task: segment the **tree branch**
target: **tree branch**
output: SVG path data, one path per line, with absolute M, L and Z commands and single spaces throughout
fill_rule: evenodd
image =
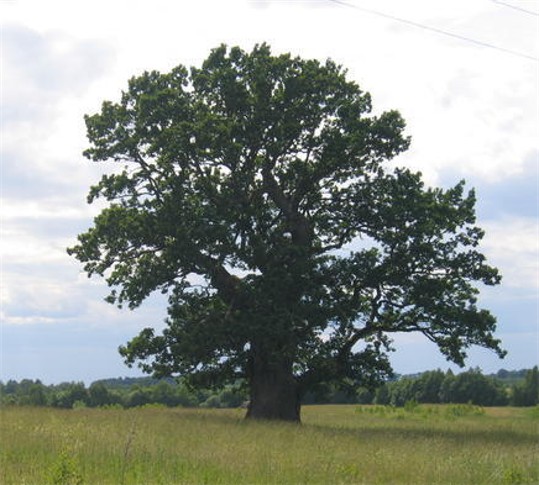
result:
M 194 258 L 197 266 L 201 269 L 201 273 L 207 274 L 210 276 L 212 285 L 218 290 L 221 297 L 229 304 L 236 300 L 241 279 L 227 271 L 226 268 L 215 259 L 210 256 L 204 255 L 202 252 L 198 251 Z
M 283 213 L 289 225 L 289 228 L 292 235 L 292 239 L 294 243 L 303 247 L 310 247 L 313 236 L 309 222 L 306 217 L 295 209 L 290 201 L 284 193 L 271 172 L 271 167 L 275 163 L 264 165 L 262 172 L 263 180 L 266 192 L 277 206 Z
M 141 167 L 144 173 L 146 179 L 152 187 L 154 194 L 159 201 L 159 202 L 163 203 L 163 193 L 159 188 L 156 182 L 151 175 L 153 170 L 149 165 L 142 157 L 136 148 L 133 155 L 135 160 Z

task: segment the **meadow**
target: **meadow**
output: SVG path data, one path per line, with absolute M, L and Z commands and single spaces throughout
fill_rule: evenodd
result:
M 304 406 L 302 413 L 303 424 L 244 421 L 242 409 L 194 409 L 147 407 L 128 409 L 62 409 L 22 407 L 5 407 L 0 410 L 0 484 L 334 484 L 488 484 L 539 483 L 539 414 L 537 408 L 481 408 L 469 405 L 410 405 L 403 408 L 349 405 L 326 405 L 322 406 Z

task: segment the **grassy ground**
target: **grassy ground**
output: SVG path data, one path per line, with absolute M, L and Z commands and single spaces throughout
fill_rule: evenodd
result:
M 244 422 L 242 410 L 209 410 L 144 408 L 131 410 L 11 408 L 0 409 L 0 483 L 5 484 L 277 484 L 489 484 L 539 483 L 539 422 L 537 409 L 496 408 L 483 410 L 468 406 L 421 406 L 398 410 L 369 406 L 308 406 L 303 408 L 303 424 Z

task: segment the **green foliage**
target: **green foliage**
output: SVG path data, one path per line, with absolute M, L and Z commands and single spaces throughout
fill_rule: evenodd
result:
M 524 379 L 527 372 L 526 369 L 515 370 L 513 371 L 504 369 L 500 369 L 495 375 L 496 379 L 506 384 L 511 384 L 509 385 L 518 384 L 525 380 Z
M 82 382 L 78 382 L 61 386 L 58 392 L 54 393 L 52 397 L 52 405 L 56 407 L 65 408 L 73 408 L 76 403 L 88 403 L 89 399 L 87 390 Z
M 342 382 L 344 378 L 369 386 L 391 373 L 386 351 L 390 350 L 392 332 L 420 332 L 435 343 L 446 357 L 462 366 L 469 345 L 480 345 L 505 355 L 493 335 L 496 320 L 488 311 L 478 308 L 476 282 L 495 286 L 501 278 L 477 249 L 484 232 L 475 226 L 474 191 L 465 192 L 464 181 L 446 190 L 425 187 L 420 174 L 383 165 L 410 146 L 402 117 L 395 110 L 373 116 L 370 96 L 347 78 L 345 70 L 334 63 L 273 55 L 265 43 L 248 52 L 224 46 L 214 49 L 200 68 L 175 67 L 170 73 L 148 72 L 131 79 L 119 102 L 104 102 L 100 113 L 85 117 L 90 146 L 84 153 L 92 161 L 111 161 L 126 167 L 106 176 L 90 190 L 89 203 L 101 197 L 110 203 L 95 219 L 93 227 L 78 237 L 78 244 L 67 250 L 83 263 L 87 274 L 104 276 L 112 289 L 108 301 L 135 308 L 156 289 L 169 295 L 167 326 L 159 336 L 149 327 L 120 349 L 127 363 L 159 377 L 178 374 L 189 377 L 192 383 L 216 387 L 243 377 L 253 388 L 262 389 L 264 376 L 271 374 L 276 387 L 293 384 L 299 396 L 321 382 Z M 147 397 L 139 393 L 132 401 L 141 404 Z M 353 245 L 361 237 L 365 245 Z M 354 247 L 348 254 L 339 250 Z
M 37 402 L 33 400 L 35 385 L 32 381 L 24 380 L 19 383 L 10 380 L 7 385 L 0 382 L 0 405 L 47 405 L 60 408 L 74 408 L 97 407 L 109 409 L 139 407 L 150 405 L 160 405 L 168 407 L 196 407 L 206 402 L 205 406 L 227 408 L 240 406 L 249 398 L 244 385 L 240 382 L 217 389 L 200 389 L 196 391 L 190 388 L 183 382 L 178 382 L 171 380 L 159 380 L 144 378 L 133 378 L 129 379 L 112 379 L 93 382 L 86 390 L 84 383 L 65 383 L 55 386 L 45 386 L 39 382 L 40 393 L 45 396 L 47 400 Z
M 485 411 L 482 407 L 471 404 L 453 404 L 441 406 L 436 406 L 420 404 L 413 400 L 406 402 L 403 407 L 398 407 L 385 405 L 363 406 L 357 407 L 356 412 L 360 414 L 366 414 L 399 419 L 412 416 L 425 419 L 446 418 L 450 419 L 468 417 L 476 417 L 485 415 Z
M 194 407 L 198 406 L 227 408 L 240 407 L 250 398 L 244 381 L 238 381 L 232 385 L 211 389 L 191 389 L 185 382 L 168 379 L 159 380 L 143 377 L 137 378 L 111 379 L 96 381 L 86 389 L 82 383 L 65 383 L 55 386 L 45 386 L 41 382 L 24 379 L 20 382 L 9 381 L 5 384 L 0 381 L 0 405 L 50 405 L 56 407 L 92 407 L 117 408 L 143 406 L 147 404 L 159 404 L 169 407 Z M 377 404 L 401 407 L 411 402 L 436 404 L 441 403 L 458 403 L 485 406 L 521 405 L 507 385 L 504 377 L 500 380 L 498 374 L 483 375 L 479 369 L 472 369 L 456 375 L 449 371 L 434 370 L 411 376 L 403 376 L 385 383 L 374 390 L 355 386 L 353 382 L 333 383 L 320 383 L 303 396 L 302 404 Z M 521 389 L 533 382 L 534 369 L 518 371 L 523 380 L 519 385 Z M 72 402 L 73 395 L 84 398 Z M 40 389 L 37 400 L 35 388 Z
M 503 472 L 503 484 L 522 484 L 527 482 L 522 471 L 516 466 L 506 468 Z
M 469 371 L 459 374 L 453 381 L 449 390 L 451 398 L 449 402 L 462 403 L 471 402 L 478 405 L 485 405 L 490 406 L 495 405 L 506 404 L 506 399 L 504 393 L 504 389 L 496 383 L 496 381 L 483 375 L 479 369 L 470 369 Z
M 466 404 L 456 404 L 447 406 L 446 413 L 450 416 L 458 417 L 469 416 L 481 416 L 485 414 L 484 410 L 482 407 L 468 403 Z
M 104 406 L 112 403 L 111 395 L 109 391 L 106 386 L 102 383 L 98 382 L 94 382 L 89 386 L 88 392 L 89 404 L 93 407 Z
M 388 405 L 390 402 L 390 395 L 388 387 L 390 386 L 384 384 L 384 385 L 380 386 L 376 391 L 375 396 L 373 403 L 379 405 Z
M 417 401 L 413 400 L 408 400 L 404 405 L 404 407 L 405 411 L 409 412 L 413 412 L 417 409 L 419 405 Z
M 444 373 L 439 370 L 426 372 L 414 377 L 406 377 L 386 383 L 378 389 L 374 403 L 379 404 L 390 404 L 398 407 L 403 406 L 408 402 L 413 401 L 419 403 L 470 403 L 481 406 L 498 406 L 508 404 L 506 387 L 494 377 L 483 375 L 479 369 L 470 369 L 455 376 L 451 371 Z
M 539 404 L 539 369 L 536 365 L 533 369 L 527 371 L 524 378 L 524 382 L 514 385 L 512 391 L 512 403 L 516 406 L 533 406 Z
M 19 382 L 12 380 L 9 381 L 5 384 L 0 381 L 0 404 L 13 404 L 35 406 L 44 406 L 48 404 L 48 389 L 39 380 L 33 381 L 28 379 L 24 379 Z
M 48 483 L 55 485 L 81 485 L 84 483 L 83 478 L 80 472 L 75 459 L 71 454 L 64 450 L 61 453 L 48 472 Z

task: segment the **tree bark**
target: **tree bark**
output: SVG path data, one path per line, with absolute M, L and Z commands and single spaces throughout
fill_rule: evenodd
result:
M 295 422 L 300 422 L 300 412 L 301 404 L 300 387 L 292 372 L 292 363 L 282 361 L 272 362 L 261 355 L 254 355 L 251 363 L 250 380 L 250 398 L 246 418 L 253 419 L 281 420 Z

